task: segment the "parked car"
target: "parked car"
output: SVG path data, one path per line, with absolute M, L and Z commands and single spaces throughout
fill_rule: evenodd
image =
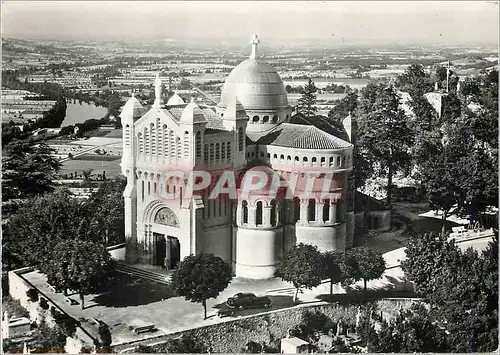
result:
M 227 299 L 226 304 L 229 308 L 235 309 L 242 310 L 246 308 L 258 308 L 262 307 L 267 309 L 267 308 L 271 307 L 271 300 L 265 296 L 261 297 L 257 297 L 254 293 L 238 293 L 231 297 Z

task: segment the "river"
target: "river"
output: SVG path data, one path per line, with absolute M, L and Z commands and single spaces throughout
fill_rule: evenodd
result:
M 84 102 L 79 103 L 78 100 L 67 99 L 66 117 L 61 125 L 61 127 L 72 125 L 78 123 L 82 123 L 87 120 L 92 119 L 100 119 L 107 114 L 107 108 L 99 106 L 97 106 L 93 103 L 89 104 Z

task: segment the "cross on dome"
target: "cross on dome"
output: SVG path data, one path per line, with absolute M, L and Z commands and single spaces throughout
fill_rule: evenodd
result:
M 250 59 L 255 59 L 256 57 L 257 51 L 257 47 L 260 42 L 260 41 L 257 34 L 254 34 L 250 43 L 252 44 L 252 51 L 250 57 Z

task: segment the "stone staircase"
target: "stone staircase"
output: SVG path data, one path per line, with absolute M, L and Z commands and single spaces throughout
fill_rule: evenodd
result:
M 165 285 L 170 285 L 170 283 L 172 272 L 167 273 L 165 272 L 159 272 L 138 267 L 132 265 L 128 265 L 122 262 L 118 262 L 116 266 L 116 271 L 134 276 Z

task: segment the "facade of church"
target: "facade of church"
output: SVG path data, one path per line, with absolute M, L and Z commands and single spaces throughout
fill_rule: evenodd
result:
M 290 123 L 292 112 L 282 80 L 275 70 L 257 57 L 258 40 L 254 37 L 250 58 L 239 64 L 229 75 L 224 85 L 220 101 L 216 107 L 198 105 L 192 101 L 187 104 L 176 96 L 166 104 L 161 103 L 161 82 L 158 75 L 155 84 L 155 102 L 148 112 L 133 95 L 122 108 L 123 143 L 122 172 L 128 180 L 124 195 L 128 261 L 175 268 L 176 264 L 189 254 L 211 253 L 233 264 L 235 276 L 256 279 L 273 278 L 277 261 L 290 245 L 301 242 L 316 245 L 322 251 L 342 250 L 352 245 L 354 229 L 353 144 L 312 125 Z M 229 170 L 236 175 L 236 195 L 222 194 L 210 199 L 214 184 L 186 196 L 186 189 L 190 188 L 187 179 L 166 176 L 175 169 L 187 172 L 198 170 L 208 172 L 215 180 Z M 242 176 L 253 170 L 264 171 L 269 177 L 279 174 L 281 187 L 277 193 L 270 193 L 269 184 L 245 193 L 241 189 Z M 350 123 L 349 117 L 344 123 L 350 138 Z M 164 194 L 176 194 L 176 198 L 166 198 Z M 307 180 L 311 173 L 315 178 Z

